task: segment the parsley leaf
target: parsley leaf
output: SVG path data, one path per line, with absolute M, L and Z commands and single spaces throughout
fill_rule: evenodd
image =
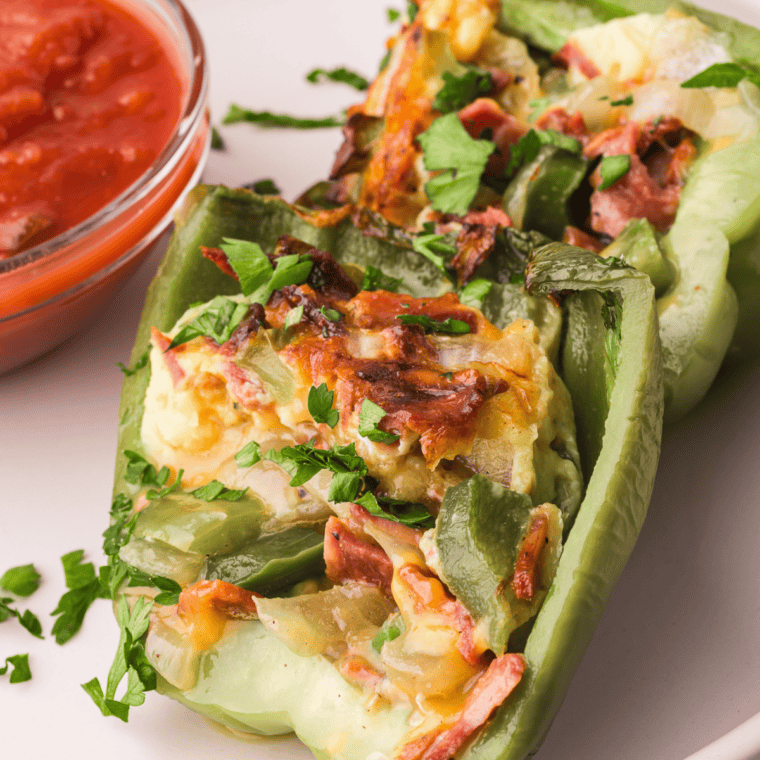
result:
M 302 321 L 304 312 L 304 305 L 302 304 L 289 310 L 284 323 L 284 327 L 287 329 L 294 326 Z
M 480 278 L 470 281 L 458 294 L 459 299 L 462 304 L 476 308 L 481 308 L 484 299 L 490 291 L 493 284 L 490 280 Z
M 433 103 L 433 108 L 445 114 L 462 109 L 480 96 L 490 93 L 493 88 L 492 76 L 490 72 L 480 70 L 474 67 L 469 67 L 460 77 L 448 72 L 441 73 L 444 83 L 438 92 Z
M 218 480 L 214 479 L 208 483 L 190 492 L 194 497 L 210 502 L 215 500 L 236 501 L 241 499 L 247 490 L 247 488 L 237 490 L 228 488 Z
M 338 322 L 342 319 L 342 313 L 334 309 L 329 308 L 322 306 L 319 310 L 320 314 L 330 321 L 333 322 Z
M 378 268 L 372 265 L 368 265 L 364 273 L 361 290 L 368 291 L 384 290 L 390 292 L 397 292 L 398 286 L 402 283 L 402 279 L 391 277 L 385 274 Z
M 105 693 L 98 679 L 94 678 L 82 686 L 98 707 L 104 716 L 114 716 L 127 723 L 130 707 L 142 704 L 145 698 L 144 693 L 156 688 L 156 675 L 147 658 L 141 638 L 147 631 L 149 623 L 149 614 L 154 602 L 148 601 L 143 597 L 139 597 L 131 611 L 126 597 L 122 596 L 117 607 L 117 620 L 120 626 L 121 634 L 115 658 L 108 675 Z M 121 699 L 116 699 L 116 690 L 125 676 L 127 676 L 127 687 Z
M 485 169 L 489 156 L 493 153 L 496 147 L 493 142 L 485 140 L 474 140 L 467 132 L 455 112 L 440 117 L 432 122 L 429 128 L 417 138 L 423 149 L 424 167 L 429 171 L 443 171 L 425 184 L 425 190 L 434 209 L 442 212 L 465 215 L 479 188 L 481 175 Z
M 172 492 L 178 489 L 181 483 L 182 477 L 184 473 L 184 469 L 180 469 L 175 479 L 171 485 L 163 488 L 159 491 L 152 489 L 148 489 L 145 494 L 145 497 L 149 500 L 154 500 L 163 498 Z
M 385 621 L 371 641 L 372 648 L 380 655 L 383 644 L 394 639 L 399 637 L 405 630 L 405 626 L 402 617 L 397 614 L 390 617 Z
M 137 586 L 150 586 L 158 588 L 161 592 L 155 597 L 154 602 L 161 605 L 168 606 L 177 604 L 182 588 L 179 583 L 169 578 L 151 575 L 131 566 L 127 566 L 127 571 L 130 581 L 129 585 L 132 587 Z
M 18 596 L 27 597 L 34 593 L 39 588 L 41 576 L 38 571 L 34 568 L 33 563 L 8 569 L 0 578 L 0 587 Z
M 164 465 L 158 473 L 154 466 L 150 463 L 140 453 L 130 450 L 124 450 L 123 453 L 129 461 L 125 472 L 124 479 L 129 483 L 136 485 L 149 485 L 161 488 L 169 477 L 169 468 Z
M 15 601 L 9 597 L 2 597 L 0 600 L 0 623 L 5 621 L 14 616 L 19 622 L 29 633 L 38 638 L 42 639 L 42 628 L 39 619 L 30 610 L 26 610 L 22 613 L 9 604 Z
M 320 385 L 311 387 L 308 396 L 308 410 L 315 422 L 327 424 L 331 428 L 335 428 L 340 418 L 339 410 L 332 408 L 334 400 L 334 392 L 329 390 L 325 382 Z
M 455 280 L 455 275 L 450 271 L 449 262 L 456 253 L 456 247 L 446 240 L 446 236 L 433 233 L 417 234 L 412 239 L 412 244 L 413 250 L 423 256 L 451 280 Z
M 681 88 L 697 88 L 710 87 L 727 88 L 736 87 L 745 77 L 760 87 L 760 74 L 735 63 L 715 63 L 681 84 Z
M 229 263 L 238 276 L 242 292 L 246 296 L 250 296 L 253 292 L 267 284 L 271 278 L 274 268 L 268 257 L 264 253 L 258 243 L 230 238 L 225 238 L 221 247 L 227 257 Z
M 19 683 L 31 680 L 32 676 L 28 661 L 29 654 L 20 654 L 7 657 L 5 661 L 5 666 L 0 668 L 0 675 L 5 675 L 8 671 L 10 666 L 13 668 L 8 681 L 12 684 Z
M 242 186 L 260 195 L 272 195 L 276 196 L 281 194 L 281 191 L 274 181 L 270 178 L 264 178 Z
M 576 139 L 554 130 L 539 130 L 531 129 L 519 139 L 517 143 L 511 147 L 510 160 L 505 170 L 505 175 L 510 176 L 522 166 L 531 162 L 536 158 L 543 145 L 553 145 L 573 153 L 579 153 L 583 150 L 580 142 Z
M 392 8 L 387 8 L 386 11 L 387 19 L 390 24 L 396 21 L 401 17 L 401 13 L 399 10 Z
M 365 508 L 370 514 L 410 526 L 431 527 L 435 524 L 435 519 L 423 504 L 408 502 L 387 497 L 378 497 L 368 492 L 355 501 Z
M 344 67 L 339 67 L 329 70 L 316 68 L 309 72 L 306 77 L 307 81 L 314 84 L 326 80 L 338 83 L 346 84 L 359 91 L 367 90 L 369 86 L 369 81 L 362 76 Z
M 203 336 L 211 338 L 218 344 L 226 342 L 247 314 L 250 307 L 248 303 L 235 301 L 224 296 L 216 296 L 198 316 L 180 330 L 166 350 L 170 350 L 197 337 Z
M 96 573 L 93 563 L 81 563 L 84 556 L 84 550 L 76 550 L 68 553 L 61 557 L 64 570 L 66 586 L 69 590 L 60 599 L 56 608 L 51 614 L 59 616 L 53 624 L 52 633 L 57 643 L 62 645 L 71 639 L 80 629 L 87 611 L 92 603 L 97 599 L 107 597 Z
M 216 127 L 212 127 L 211 134 L 211 139 L 210 146 L 212 150 L 225 150 L 225 144 L 223 139 L 221 135 Z
M 235 454 L 235 459 L 239 467 L 250 467 L 257 463 L 261 460 L 261 446 L 255 441 L 251 441 Z
M 634 102 L 633 96 L 634 95 L 630 94 L 625 97 L 621 99 L 609 102 L 611 106 L 631 106 Z
M 625 175 L 629 171 L 631 164 L 631 159 L 630 155 L 624 154 L 612 156 L 604 156 L 599 166 L 599 171 L 602 181 L 597 190 L 605 190 L 611 186 Z
M 374 442 L 390 444 L 398 440 L 400 436 L 396 434 L 389 433 L 378 428 L 378 424 L 387 414 L 383 408 L 366 398 L 362 402 L 360 409 L 358 430 L 359 434 Z
M 147 365 L 149 358 L 149 352 L 146 350 L 135 362 L 134 366 L 130 367 L 125 366 L 122 362 L 116 362 L 116 366 L 119 367 L 125 377 L 129 377 L 135 374 L 140 369 Z
M 284 114 L 278 114 L 267 111 L 254 111 L 243 108 L 236 104 L 231 104 L 223 120 L 223 125 L 244 122 L 253 123 L 263 127 L 277 128 L 314 129 L 342 126 L 345 122 L 345 117 L 342 115 L 338 117 L 334 116 L 320 118 L 296 117 Z
M 414 324 L 422 326 L 426 333 L 466 334 L 471 332 L 471 328 L 467 322 L 451 318 L 444 320 L 436 320 L 426 315 L 421 315 L 403 314 L 396 317 L 405 325 L 410 325 Z

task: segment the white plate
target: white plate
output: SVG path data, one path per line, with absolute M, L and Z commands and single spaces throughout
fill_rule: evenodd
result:
M 705 747 L 693 760 L 748 760 L 760 752 L 760 667 L 760 592 L 760 508 L 760 374 L 756 365 L 726 372 L 705 404 L 667 434 L 650 513 L 632 557 L 537 760 L 681 760 Z M 128 359 L 146 285 L 158 261 L 154 255 L 98 324 L 31 366 L 0 378 L 0 569 L 33 561 L 43 574 L 43 586 L 28 602 L 49 633 L 52 612 L 64 588 L 59 556 L 82 547 L 97 564 L 102 560 L 100 534 L 106 527 L 116 446 L 117 409 L 121 375 L 114 363 Z M 79 685 L 93 677 L 105 678 L 115 650 L 118 633 L 107 602 L 95 604 L 80 635 L 64 646 L 33 639 L 12 620 L 0 627 L 0 665 L 11 653 L 30 652 L 33 681 L 13 686 L 0 676 L 0 757 L 35 760 L 43 758 L 182 760 L 275 760 L 312 757 L 293 739 L 250 745 L 219 735 L 194 714 L 152 693 L 127 724 L 102 717 Z M 187 0 L 206 38 L 211 66 L 211 107 L 217 124 L 232 100 L 252 108 L 315 116 L 331 114 L 359 99 L 343 85 L 307 85 L 303 75 L 312 68 L 344 65 L 373 76 L 390 30 L 384 11 L 394 0 L 269 0 Z M 264 177 L 274 177 L 288 198 L 327 174 L 341 137 L 338 129 L 309 132 L 265 131 L 243 124 L 222 128 L 228 150 L 211 154 L 205 180 L 235 185 Z M 760 24 L 759 5 L 714 0 L 713 7 Z

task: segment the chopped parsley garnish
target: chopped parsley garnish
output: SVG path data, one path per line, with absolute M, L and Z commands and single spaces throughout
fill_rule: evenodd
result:
M 727 62 L 714 64 L 681 84 L 681 88 L 697 88 L 710 87 L 727 88 L 736 87 L 743 79 L 747 78 L 756 85 L 760 87 L 760 73 L 746 68 L 736 63 Z
M 392 8 L 387 8 L 386 13 L 388 22 L 393 23 L 397 21 L 401 17 L 401 13 L 399 10 Z
M 412 1 L 413 0 L 408 0 L 407 5 L 407 15 L 410 23 L 414 22 L 416 18 L 419 8 L 418 4 Z
M 131 450 L 124 450 L 123 453 L 129 461 L 126 468 L 124 479 L 129 483 L 137 485 L 153 486 L 159 488 L 163 487 L 167 480 L 170 472 L 168 467 L 163 466 L 159 471 L 140 454 Z
M 369 81 L 359 74 L 344 67 L 340 67 L 329 70 L 316 68 L 309 72 L 306 76 L 308 82 L 315 84 L 325 80 L 345 84 L 359 91 L 367 90 L 369 86 Z
M 419 527 L 433 527 L 435 519 L 423 504 L 408 502 L 383 496 L 378 497 L 371 493 L 367 493 L 355 501 L 365 508 L 371 514 L 410 526 Z
M 399 614 L 391 616 L 385 621 L 371 641 L 372 648 L 380 655 L 383 644 L 394 639 L 399 637 L 405 630 L 405 626 L 402 618 Z
M 128 573 L 131 587 L 138 586 L 150 586 L 158 588 L 161 592 L 153 599 L 154 603 L 166 606 L 177 604 L 182 588 L 179 583 L 169 578 L 151 575 L 128 565 Z
M 368 265 L 364 273 L 361 290 L 368 291 L 384 290 L 390 292 L 397 292 L 398 287 L 402 283 L 402 279 L 391 277 L 385 274 L 378 268 L 372 265 Z
M 413 250 L 423 256 L 451 280 L 455 282 L 455 274 L 450 270 L 449 263 L 452 258 L 456 255 L 456 247 L 446 240 L 446 236 L 429 232 L 425 233 L 419 234 L 412 238 L 412 244 Z
M 150 612 L 154 603 L 139 596 L 131 611 L 126 596 L 122 596 L 118 604 L 116 615 L 121 630 L 121 634 L 115 658 L 108 675 L 105 693 L 98 679 L 94 678 L 82 686 L 99 708 L 104 716 L 114 716 L 127 723 L 130 707 L 142 704 L 145 698 L 144 693 L 156 688 L 156 674 L 147 657 L 141 639 L 148 629 Z M 125 675 L 127 679 L 126 691 L 116 700 L 116 692 Z
M 240 500 L 246 492 L 247 488 L 241 489 L 232 489 L 227 487 L 219 481 L 215 479 L 189 493 L 195 497 L 209 502 L 217 500 L 234 501 Z
M 452 318 L 448 318 L 445 320 L 437 320 L 425 315 L 404 314 L 395 316 L 405 325 L 420 325 L 426 333 L 466 334 L 471 332 L 470 325 L 466 322 Z
M 319 386 L 312 386 L 309 391 L 307 404 L 308 410 L 315 422 L 327 424 L 331 428 L 335 428 L 340 418 L 339 410 L 332 408 L 334 400 L 334 391 L 329 390 L 326 383 L 322 382 Z
M 629 170 L 631 166 L 631 159 L 630 155 L 624 154 L 612 156 L 604 156 L 599 166 L 599 171 L 602 181 L 598 188 L 600 190 L 605 190 L 611 186 L 625 175 Z
M 493 282 L 485 279 L 479 278 L 471 281 L 459 292 L 458 296 L 461 303 L 465 305 L 480 309 L 485 298 L 492 288 Z
M 492 76 L 490 72 L 480 70 L 474 67 L 469 67 L 460 77 L 448 72 L 442 72 L 444 82 L 433 103 L 433 108 L 445 114 L 460 110 L 481 96 L 491 92 L 493 88 Z
M 387 413 L 383 408 L 373 402 L 369 399 L 365 398 L 362 402 L 360 409 L 358 430 L 359 434 L 374 442 L 389 444 L 393 443 L 401 437 L 397 434 L 393 434 L 379 429 L 378 425 Z
M 15 600 L 9 597 L 0 597 L 0 624 L 11 617 L 15 617 L 19 622 L 29 633 L 38 638 L 43 638 L 41 624 L 36 615 L 29 610 L 25 610 L 23 613 L 15 608 L 10 606 Z
M 281 194 L 281 190 L 271 178 L 264 178 L 245 185 L 244 187 L 260 195 L 272 195 L 276 196 Z
M 77 550 L 68 553 L 60 558 L 64 569 L 65 581 L 68 590 L 60 599 L 56 608 L 51 614 L 57 617 L 53 625 L 52 634 L 59 645 L 66 643 L 79 631 L 87 611 L 95 599 L 106 598 L 106 591 L 101 584 L 92 562 L 83 563 L 84 550 Z
M 39 587 L 41 576 L 32 564 L 28 564 L 11 568 L 4 573 L 0 579 L 0 587 L 20 597 L 27 597 L 34 593 Z
M 577 139 L 563 134 L 555 130 L 539 130 L 531 129 L 519 139 L 517 143 L 511 147 L 510 160 L 505 170 L 505 175 L 510 176 L 522 166 L 531 162 L 537 157 L 539 152 L 544 145 L 552 145 L 576 154 L 582 151 L 581 143 Z
M 300 305 L 289 310 L 284 322 L 284 327 L 287 329 L 294 326 L 302 321 L 304 310 L 304 305 Z
M 290 487 L 296 487 L 304 484 L 320 471 L 327 470 L 334 473 L 327 498 L 332 502 L 354 501 L 362 489 L 363 479 L 367 474 L 366 462 L 355 452 L 355 443 L 323 449 L 315 449 L 315 439 L 306 443 L 275 450 L 268 451 L 264 458 L 274 462 L 291 475 Z
M 334 322 L 338 322 L 342 319 L 342 313 L 336 310 L 323 306 L 319 309 L 320 314 L 325 317 L 329 321 Z
M 235 454 L 235 460 L 239 467 L 249 467 L 261 461 L 261 448 L 257 441 L 251 441 Z
M 631 106 L 634 102 L 633 95 L 630 94 L 625 97 L 621 99 L 609 102 L 611 106 Z
M 455 112 L 440 117 L 432 122 L 429 128 L 417 138 L 423 149 L 423 158 L 425 169 L 429 171 L 442 171 L 425 184 L 425 191 L 434 209 L 446 213 L 465 215 L 479 188 L 480 181 L 489 157 L 497 147 L 493 142 L 485 140 L 474 140 L 466 131 Z
M 235 301 L 224 296 L 216 296 L 201 313 L 179 331 L 166 350 L 170 350 L 195 338 L 203 336 L 210 338 L 220 345 L 228 340 L 234 331 L 246 316 L 250 307 L 248 303 Z
M 179 488 L 184 471 L 183 469 L 180 469 L 175 479 L 172 484 L 163 488 L 159 491 L 152 489 L 148 489 L 145 494 L 145 497 L 149 500 L 154 500 L 163 498 Z
M 221 135 L 216 127 L 212 127 L 211 132 L 211 140 L 210 145 L 211 149 L 220 151 L 225 150 L 225 144 L 223 139 Z
M 255 111 L 244 108 L 236 104 L 231 104 L 223 120 L 223 124 L 229 124 L 245 122 L 256 124 L 262 127 L 275 128 L 316 129 L 342 126 L 345 122 L 345 116 L 332 116 L 319 118 L 299 117 L 283 114 L 279 114 L 266 111 Z
M 12 684 L 19 683 L 31 680 L 32 676 L 28 660 L 29 654 L 20 654 L 7 657 L 4 666 L 0 668 L 0 675 L 4 676 L 12 666 L 13 669 L 10 674 L 9 681 Z
M 136 361 L 132 367 L 128 367 L 120 362 L 116 362 L 116 366 L 119 367 L 125 377 L 129 377 L 135 374 L 140 369 L 147 365 L 149 358 L 149 352 L 145 351 Z

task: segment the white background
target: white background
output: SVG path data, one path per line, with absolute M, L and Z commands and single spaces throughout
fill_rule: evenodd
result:
M 720 377 L 715 392 L 688 418 L 668 431 L 648 519 L 636 548 L 537 760 L 681 760 L 760 711 L 760 550 L 760 373 L 756 365 L 734 368 Z M 60 555 L 83 548 L 89 560 L 101 563 L 101 534 L 107 524 L 116 447 L 117 408 L 122 376 L 114 362 L 127 362 L 147 285 L 159 260 L 154 254 L 97 323 L 39 361 L 0 378 L 0 571 L 32 561 L 43 574 L 42 588 L 27 601 L 49 634 L 54 606 L 64 589 Z M 107 601 L 94 605 L 79 636 L 64 646 L 31 638 L 13 619 L 0 626 L 0 664 L 11 654 L 29 651 L 34 680 L 17 686 L 0 677 L 0 758 L 95 758 L 270 759 L 311 757 L 294 739 L 244 745 L 219 735 L 198 717 L 166 699 L 150 693 L 144 706 L 133 709 L 129 724 L 102 717 L 79 685 L 97 675 L 104 682 L 119 636 Z M 303 81 L 310 68 L 347 65 L 371 78 L 383 53 L 383 41 L 391 30 L 384 11 L 394 0 L 187 0 L 206 40 L 211 69 L 211 109 L 217 125 L 230 103 L 306 116 L 329 115 L 359 99 L 354 92 L 340 85 L 311 86 Z M 340 141 L 339 129 L 304 132 L 265 131 L 243 124 L 222 128 L 228 150 L 211 154 L 204 180 L 235 185 L 264 177 L 274 177 L 288 199 L 327 174 Z M 760 6 L 726 1 L 715 6 L 760 24 Z M 728 747 L 719 759 L 740 757 Z

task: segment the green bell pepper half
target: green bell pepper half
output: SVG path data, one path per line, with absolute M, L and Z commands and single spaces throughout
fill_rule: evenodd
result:
M 528 665 L 526 677 L 465 754 L 480 758 L 521 758 L 537 747 L 560 703 L 637 536 L 650 497 L 659 451 L 663 401 L 661 361 L 653 288 L 647 276 L 628 267 L 616 268 L 593 255 L 564 245 L 549 244 L 535 252 L 528 269 L 528 285 L 537 300 L 556 293 L 563 295 L 569 333 L 604 336 L 608 347 L 604 361 L 573 365 L 573 351 L 563 346 L 563 363 L 574 368 L 564 374 L 577 415 L 585 415 L 587 428 L 580 452 L 591 475 L 583 501 L 571 528 L 552 586 L 527 640 L 525 655 Z M 132 358 L 135 362 L 147 350 L 151 325 L 167 331 L 192 302 L 237 290 L 237 283 L 201 257 L 199 246 L 216 246 L 226 237 L 252 239 L 270 251 L 277 237 L 286 232 L 331 251 L 346 267 L 379 264 L 387 274 L 409 276 L 413 293 L 428 294 L 446 289 L 444 276 L 431 263 L 402 246 L 366 236 L 347 222 L 336 228 L 317 228 L 304 221 L 284 202 L 224 188 L 200 187 L 186 202 L 164 261 L 150 287 Z M 303 688 L 325 695 L 325 712 L 297 730 L 319 757 L 329 757 L 321 738 L 322 725 L 332 725 L 332 714 L 350 716 L 361 701 L 330 666 L 292 655 L 254 621 L 234 623 L 235 632 L 202 656 L 201 682 L 184 693 L 159 678 L 159 690 L 233 729 L 276 734 L 299 722 L 299 700 L 289 715 L 287 695 Z M 124 381 L 118 446 L 141 452 L 140 431 L 144 396 L 150 374 L 149 364 Z M 394 709 L 357 739 L 356 747 L 390 749 L 403 729 L 406 711 Z M 260 658 L 249 659 L 254 649 L 266 659 L 272 646 L 272 663 L 292 662 L 288 672 L 296 681 L 285 680 L 275 702 L 269 700 L 270 679 Z M 123 459 L 118 457 L 115 492 L 134 496 L 134 487 L 125 482 Z M 602 308 L 577 310 L 572 305 L 590 293 L 601 293 Z M 588 396 L 588 388 L 602 388 L 602 400 Z M 266 700 L 257 697 L 255 683 L 261 683 Z M 308 714 L 314 715 L 310 696 Z

